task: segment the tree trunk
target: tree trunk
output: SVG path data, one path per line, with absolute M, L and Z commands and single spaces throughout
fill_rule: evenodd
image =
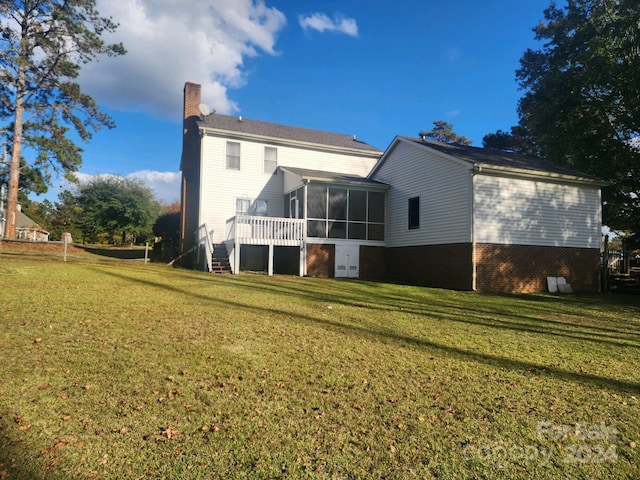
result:
M 20 170 L 20 161 L 23 129 L 25 73 L 24 68 L 20 67 L 18 72 L 18 76 L 14 120 L 14 127 L 11 158 L 10 163 L 8 188 L 7 211 L 7 228 L 4 236 L 12 239 L 16 237 L 16 217 Z

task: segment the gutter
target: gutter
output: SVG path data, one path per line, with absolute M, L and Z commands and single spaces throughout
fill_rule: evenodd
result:
M 566 174 L 543 171 L 537 171 L 511 167 L 507 167 L 478 163 L 474 163 L 473 168 L 474 174 L 482 173 L 484 174 L 499 173 L 504 175 L 510 173 L 517 177 L 531 179 L 545 179 L 568 183 L 577 183 L 603 187 L 607 186 L 611 183 L 596 178 L 582 177 Z

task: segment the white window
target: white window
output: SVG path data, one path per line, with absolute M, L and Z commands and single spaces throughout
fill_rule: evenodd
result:
M 226 147 L 226 168 L 229 169 L 240 170 L 240 143 L 234 142 L 227 142 Z
M 250 199 L 246 198 L 237 198 L 236 201 L 236 215 L 248 214 L 251 204 L 251 203 Z
M 272 175 L 276 172 L 277 164 L 277 148 L 273 147 L 264 147 L 264 173 Z

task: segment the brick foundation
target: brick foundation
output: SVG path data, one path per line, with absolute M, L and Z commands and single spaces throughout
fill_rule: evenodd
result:
M 477 244 L 477 290 L 482 291 L 525 293 L 547 291 L 546 276 L 564 276 L 575 292 L 598 292 L 600 288 L 600 270 L 599 249 L 538 246 Z
M 527 293 L 547 291 L 546 276 L 564 276 L 575 292 L 598 292 L 600 288 L 600 262 L 598 249 L 513 245 L 476 244 L 476 287 L 477 291 L 494 292 Z M 473 290 L 473 278 L 472 243 L 464 243 L 391 248 L 360 246 L 360 278 L 370 280 L 385 280 L 400 283 L 458 290 Z M 331 244 L 308 244 L 307 249 L 307 275 L 313 277 L 324 277 L 333 278 L 335 274 L 335 246 Z
M 306 260 L 307 264 L 307 276 L 312 277 L 335 278 L 335 245 L 331 244 L 307 244 L 307 256 Z
M 468 243 L 461 244 L 425 245 L 421 246 L 390 248 L 386 248 L 386 276 L 391 281 L 402 283 L 460 290 L 472 290 L 472 245 Z
M 365 246 L 360 246 L 359 263 L 359 274 L 361 279 L 368 280 L 384 280 L 386 276 L 385 262 L 386 250 L 384 247 Z

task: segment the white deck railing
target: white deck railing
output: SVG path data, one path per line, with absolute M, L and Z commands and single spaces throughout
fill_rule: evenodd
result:
M 258 244 L 298 245 L 304 240 L 304 220 L 300 219 L 293 219 L 277 217 L 271 217 L 239 215 L 227 220 L 227 240 L 231 241 L 235 240 L 241 243 Z

